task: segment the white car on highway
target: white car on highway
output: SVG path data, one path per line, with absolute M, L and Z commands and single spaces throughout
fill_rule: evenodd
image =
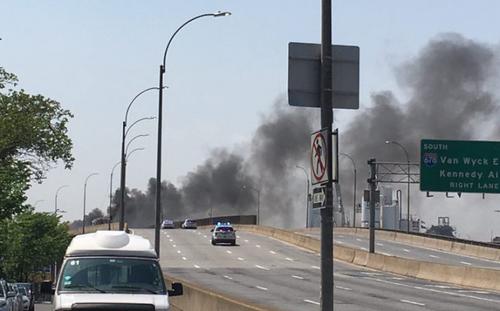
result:
M 215 227 L 211 229 L 212 235 L 211 241 L 212 245 L 215 245 L 220 243 L 224 243 L 234 245 L 232 246 L 236 245 L 236 236 L 235 231 L 230 223 L 217 223 Z
M 166 290 L 163 274 L 156 253 L 148 240 L 140 236 L 129 234 L 123 231 L 98 231 L 94 233 L 75 236 L 66 251 L 65 257 L 54 294 L 54 305 L 56 311 L 69 310 L 127 310 L 131 311 L 146 310 L 170 310 L 169 296 L 182 295 L 182 286 L 179 282 L 172 284 L 173 290 Z

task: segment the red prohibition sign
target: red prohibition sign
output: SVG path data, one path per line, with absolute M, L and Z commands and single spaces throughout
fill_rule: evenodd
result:
M 326 155 L 326 143 L 325 139 L 322 134 L 322 132 L 318 132 L 314 138 L 312 146 L 312 154 L 311 161 L 313 176 L 316 181 L 321 181 L 326 173 Z

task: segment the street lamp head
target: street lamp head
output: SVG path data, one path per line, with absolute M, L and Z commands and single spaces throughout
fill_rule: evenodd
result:
M 219 11 L 219 12 L 213 14 L 214 17 L 222 17 L 231 15 L 231 12 L 226 11 L 222 12 Z
M 393 142 L 389 140 L 387 140 L 386 139 L 385 144 L 390 144 Z

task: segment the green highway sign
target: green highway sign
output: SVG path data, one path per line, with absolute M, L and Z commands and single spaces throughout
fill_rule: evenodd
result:
M 421 139 L 420 158 L 420 187 L 421 191 L 443 192 L 461 192 L 484 193 L 500 193 L 500 142 L 488 141 L 468 141 L 446 140 L 437 140 Z

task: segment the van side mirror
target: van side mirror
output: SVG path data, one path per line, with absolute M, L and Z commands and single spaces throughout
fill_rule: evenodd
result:
M 183 287 L 181 283 L 172 283 L 172 290 L 168 290 L 168 294 L 170 297 L 183 295 Z
M 211 232 L 215 231 L 214 230 L 213 227 L 210 231 Z

